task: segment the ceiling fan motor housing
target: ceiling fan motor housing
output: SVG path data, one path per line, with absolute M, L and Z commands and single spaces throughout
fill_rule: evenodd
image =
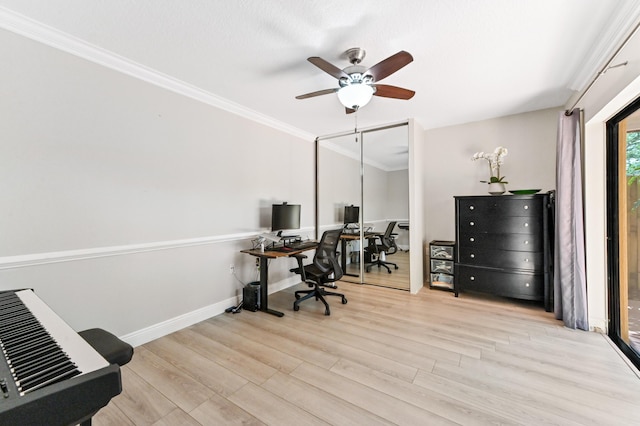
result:
M 366 68 L 361 66 L 350 66 L 343 70 L 346 75 L 347 73 L 349 77 L 341 77 L 339 80 L 339 85 L 342 87 L 353 84 L 374 84 L 374 79 L 370 74 L 366 74 Z
M 366 54 L 366 50 L 359 48 L 350 48 L 344 53 L 348 56 L 349 61 L 352 65 L 356 65 L 360 63 L 364 58 Z

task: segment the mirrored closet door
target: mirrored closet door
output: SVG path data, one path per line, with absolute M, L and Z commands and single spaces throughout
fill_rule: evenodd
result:
M 339 247 L 340 258 L 345 274 L 343 280 L 409 290 L 409 193 L 408 160 L 409 156 L 408 127 L 406 123 L 394 125 L 322 137 L 316 140 L 316 168 L 317 172 L 316 211 L 318 239 L 325 230 L 344 226 L 343 238 Z M 391 239 L 383 237 L 390 223 L 394 223 Z

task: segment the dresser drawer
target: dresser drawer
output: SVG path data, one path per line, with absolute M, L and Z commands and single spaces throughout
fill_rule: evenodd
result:
M 540 217 L 543 209 L 542 200 L 537 197 L 523 197 L 503 196 L 501 197 L 493 196 L 491 197 L 482 197 L 464 198 L 458 199 L 459 214 L 460 218 L 467 217 L 476 217 L 489 215 L 495 217 L 520 216 Z
M 502 234 L 514 233 L 534 235 L 540 235 L 542 226 L 539 220 L 527 217 L 505 217 L 500 219 L 485 216 L 474 218 L 459 218 L 459 234 L 474 232 L 477 233 L 504 233 Z
M 515 251 L 491 249 L 478 249 L 471 247 L 460 247 L 458 254 L 458 263 L 469 265 L 474 265 L 505 269 L 514 269 L 534 271 L 542 271 L 544 267 L 544 252 L 533 252 Z
M 430 270 L 433 273 L 440 273 L 453 274 L 454 268 L 454 262 L 447 260 L 431 259 L 430 262 L 431 267 Z
M 542 301 L 544 297 L 544 275 L 540 274 L 521 273 L 500 271 L 493 270 L 460 265 L 456 265 L 456 286 L 459 291 L 474 291 L 521 299 Z
M 459 246 L 477 249 L 481 249 L 486 248 L 504 250 L 527 251 L 543 251 L 544 243 L 542 236 L 534 234 L 519 234 L 493 233 L 469 232 L 459 234 Z

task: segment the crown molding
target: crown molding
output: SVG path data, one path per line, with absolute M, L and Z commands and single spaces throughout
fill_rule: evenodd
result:
M 598 38 L 595 44 L 590 51 L 591 53 L 584 62 L 579 71 L 577 71 L 569 88 L 576 91 L 581 91 L 589 84 L 591 79 L 595 78 L 600 69 L 618 47 L 640 19 L 640 6 L 636 0 L 627 0 L 625 1 L 620 1 L 615 14 L 609 21 L 609 24 L 603 32 Z
M 316 136 L 297 128 L 199 88 L 195 86 L 135 62 L 73 36 L 0 6 L 0 27 L 14 33 L 127 75 L 206 104 L 229 112 L 311 142 L 315 140 Z

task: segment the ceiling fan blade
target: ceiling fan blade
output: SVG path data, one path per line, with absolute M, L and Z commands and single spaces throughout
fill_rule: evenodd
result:
M 350 76 L 342 70 L 338 68 L 332 64 L 319 57 L 309 57 L 307 60 L 322 70 L 331 75 L 337 79 L 339 79 L 343 77 L 347 78 Z
M 401 51 L 371 67 L 365 74 L 369 74 L 374 77 L 374 81 L 379 81 L 387 77 L 413 61 L 413 58 L 411 54 L 405 51 Z
M 415 95 L 415 91 L 394 86 L 381 84 L 376 84 L 372 85 L 377 89 L 374 93 L 374 96 L 377 96 L 391 98 L 402 99 L 406 100 L 410 99 Z
M 296 96 L 296 99 L 305 99 L 317 96 L 334 93 L 338 91 L 340 89 L 336 88 L 332 88 L 334 89 L 326 89 L 309 93 L 301 95 Z

